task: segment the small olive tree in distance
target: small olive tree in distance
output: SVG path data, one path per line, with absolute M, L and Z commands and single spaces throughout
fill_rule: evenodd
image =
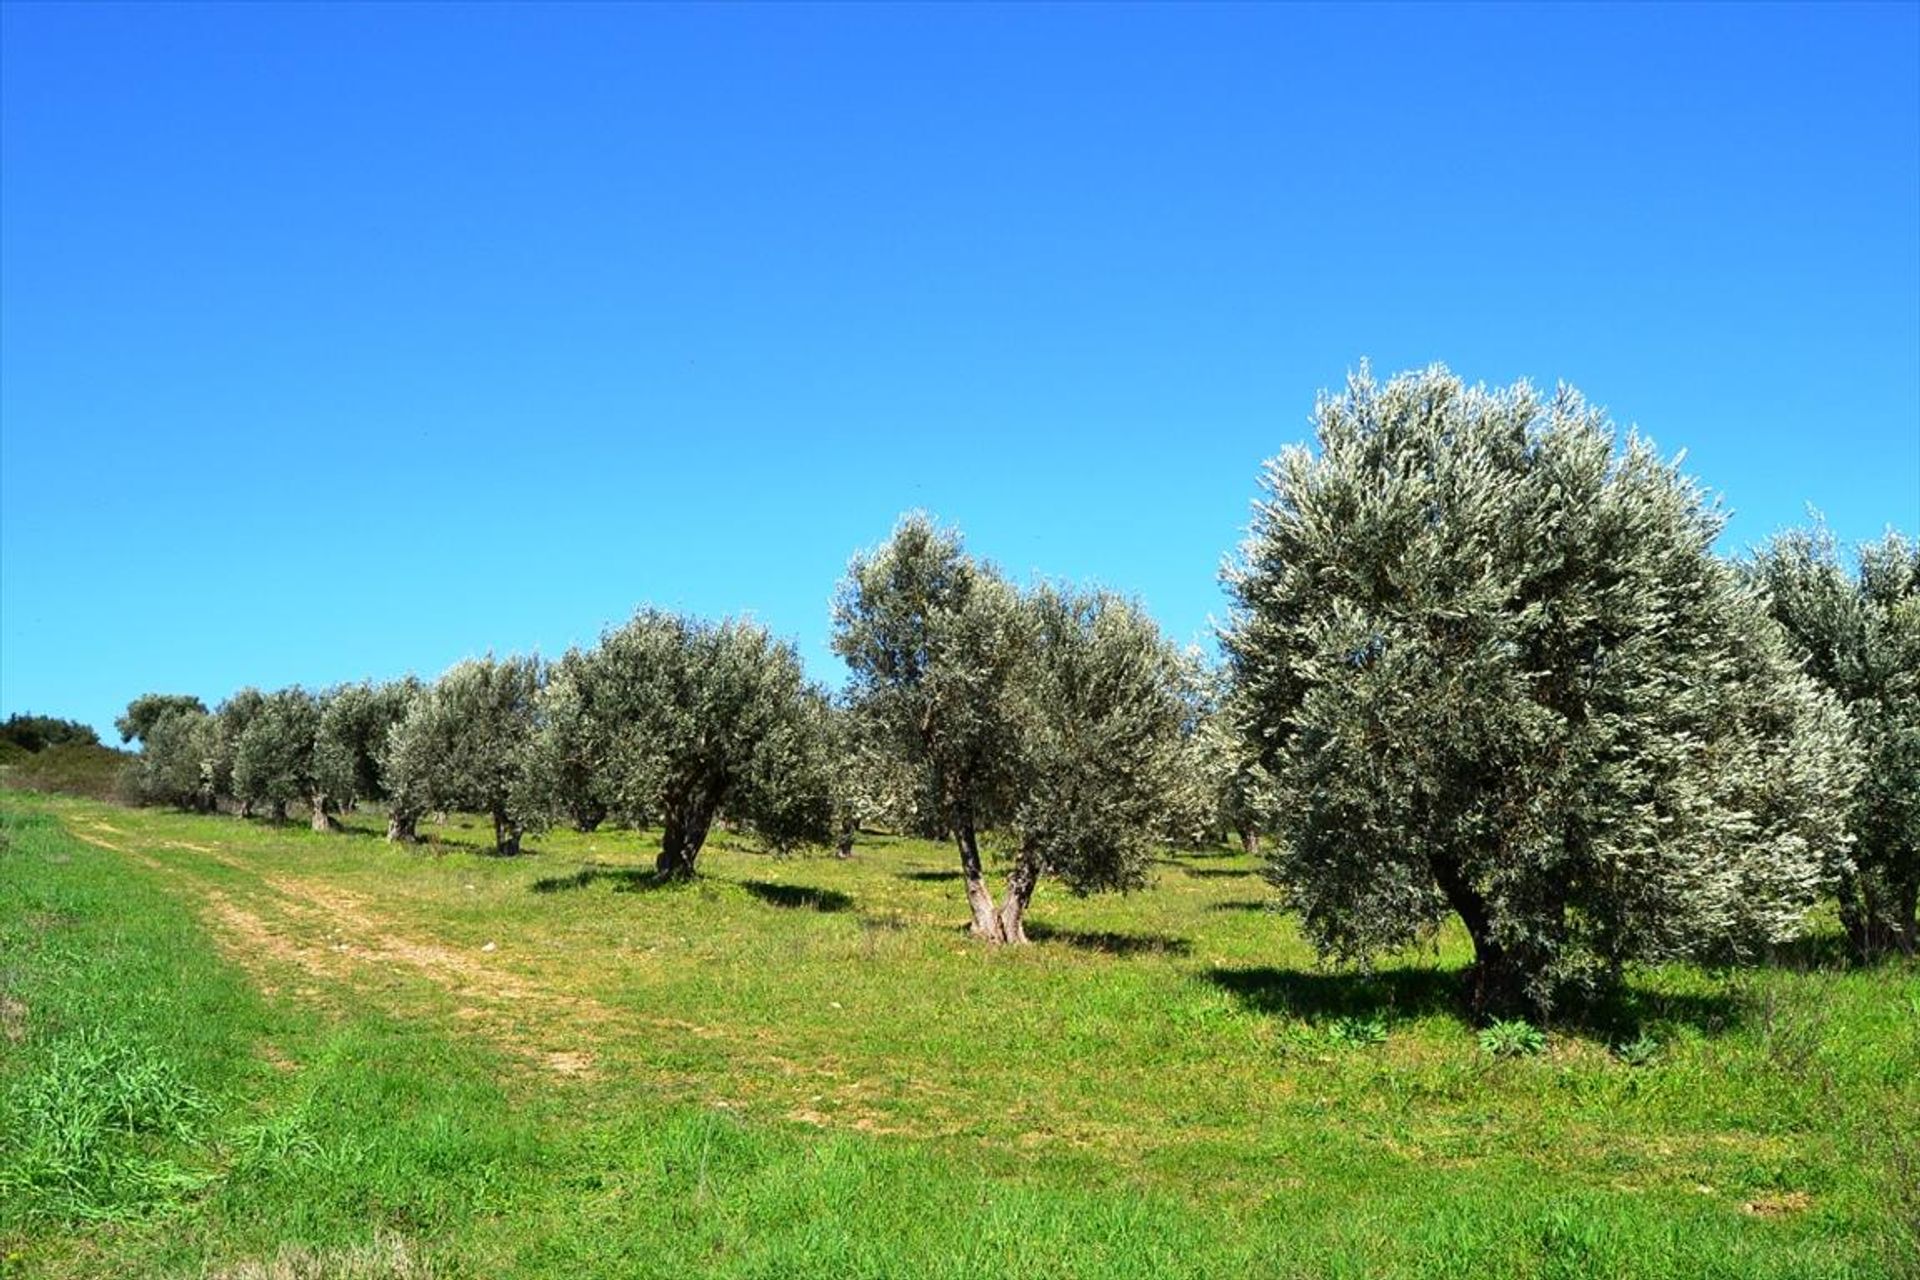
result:
M 1920 544 L 1893 532 L 1858 549 L 1852 573 L 1829 530 L 1818 528 L 1781 534 L 1755 557 L 1749 568 L 1767 591 L 1772 615 L 1786 627 L 1810 672 L 1845 704 L 1865 757 L 1865 772 L 1854 798 L 1850 825 L 1856 837 L 1850 860 L 1836 866 L 1841 917 L 1853 945 L 1864 958 L 1893 948 L 1912 956 L 1920 946 L 1915 904 L 1920 901 Z
M 1476 1009 L 1547 1013 L 1559 992 L 1613 981 L 1628 960 L 1745 953 L 1793 934 L 1844 851 L 1847 805 L 1858 767 L 1840 706 L 1800 670 L 1762 600 L 1711 550 L 1723 518 L 1692 481 L 1565 388 L 1545 400 L 1524 384 L 1498 391 L 1470 387 L 1439 367 L 1378 383 L 1364 370 L 1316 406 L 1317 449 L 1293 448 L 1268 464 L 1247 542 L 1225 577 L 1235 605 L 1224 635 L 1255 746 L 1276 785 L 1278 830 L 1269 870 L 1326 956 L 1356 960 L 1416 941 L 1451 911 L 1464 924 L 1476 950 L 1470 995 Z
M 524 832 L 545 825 L 547 805 L 536 750 L 542 671 L 536 657 L 488 657 L 459 662 L 409 703 L 405 717 L 392 729 L 387 750 L 387 785 L 396 812 L 407 815 L 407 830 L 389 838 L 403 838 L 419 815 L 432 810 L 466 810 L 488 814 L 493 823 L 496 853 L 517 855 Z
M 647 608 L 621 627 L 607 631 L 592 650 L 568 652 L 554 667 L 544 697 L 543 752 L 550 774 L 559 769 L 595 779 L 608 813 L 628 823 L 663 825 L 656 870 L 664 878 L 691 878 L 710 827 L 722 814 L 749 827 L 776 847 L 826 839 L 829 815 L 827 703 L 806 679 L 794 650 L 752 623 L 731 620 L 712 623 Z
M 232 769 L 233 790 L 245 807 L 265 805 L 273 821 L 285 821 L 290 802 L 307 802 L 312 808 L 311 824 L 314 830 L 329 830 L 333 826 L 329 800 L 316 773 L 315 744 L 322 716 L 322 701 L 308 690 L 295 687 L 268 693 L 235 744 Z
M 1181 832 L 1188 760 L 1186 743 L 1197 708 L 1194 668 L 1135 604 L 1112 594 L 1042 584 L 1024 599 L 1030 648 L 1016 684 L 1014 789 L 1005 826 L 1014 853 L 997 919 L 997 941 L 1026 943 L 1024 917 L 1036 885 L 1043 876 L 1059 877 L 1076 894 L 1137 889 L 1146 886 L 1154 857 Z
M 929 826 L 951 834 L 958 849 L 976 937 L 999 939 L 1000 917 L 984 878 L 979 833 L 1006 815 L 1017 756 L 1015 692 L 1028 649 L 1029 616 L 1013 588 L 988 565 L 977 562 L 965 551 L 960 535 L 919 512 L 904 515 L 885 544 L 854 556 L 833 601 L 834 649 L 851 668 L 853 695 L 908 767 L 925 779 Z

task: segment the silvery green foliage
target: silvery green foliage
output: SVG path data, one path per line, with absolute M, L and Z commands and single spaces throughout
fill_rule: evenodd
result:
M 314 744 L 321 717 L 321 703 L 313 694 L 296 686 L 268 694 L 235 743 L 232 770 L 233 789 L 242 803 L 251 806 L 265 805 L 276 819 L 284 817 L 288 803 L 315 801 L 317 794 L 314 767 Z
M 189 711 L 205 714 L 207 708 L 197 696 L 148 693 L 135 698 L 114 724 L 124 744 L 138 740 L 144 743 L 149 729 L 164 717 L 177 712 Z
M 1235 697 L 1229 673 L 1193 664 L 1199 696 L 1195 716 L 1187 737 L 1181 808 L 1183 837 L 1197 843 L 1217 842 L 1228 837 L 1237 838 L 1246 854 L 1258 854 L 1261 835 L 1273 806 L 1270 783 L 1255 752 L 1251 749 L 1245 709 Z
M 895 756 L 917 778 L 929 829 L 952 834 L 958 845 L 977 937 L 998 937 L 998 917 L 984 885 L 977 834 L 1008 814 L 1016 774 L 1015 689 L 1028 649 L 1029 618 L 1013 588 L 990 567 L 967 555 L 958 532 L 942 528 L 923 512 L 903 516 L 885 544 L 854 556 L 833 600 L 834 648 L 852 670 L 851 694 Z
M 949 827 L 963 818 L 984 824 L 998 815 L 1010 770 L 1009 695 L 1025 652 L 1024 619 L 1017 594 L 994 570 L 966 554 L 958 531 L 941 528 L 924 513 L 904 516 L 885 545 L 854 557 L 834 599 L 834 648 L 852 669 L 855 697 L 875 732 L 890 739 L 900 756 L 928 775 L 928 787 L 941 809 L 940 822 Z
M 843 697 L 830 704 L 827 719 L 833 837 L 838 854 L 849 856 L 859 831 L 866 829 L 923 832 L 931 825 L 926 800 L 919 779 L 890 748 L 884 727 L 857 698 Z
M 1544 400 L 1523 383 L 1501 392 L 1468 387 L 1440 367 L 1377 384 L 1363 369 L 1340 395 L 1316 405 L 1317 449 L 1293 448 L 1269 463 L 1242 557 L 1225 574 L 1236 605 L 1224 637 L 1256 753 L 1276 784 L 1278 841 L 1269 870 L 1325 956 L 1356 961 L 1424 937 L 1451 909 L 1474 936 L 1477 1006 L 1548 1006 L 1559 987 L 1613 977 L 1628 959 L 1744 954 L 1793 934 L 1844 851 L 1846 805 L 1858 770 L 1841 709 L 1798 668 L 1763 603 L 1710 549 L 1723 519 L 1694 483 L 1567 388 Z
M 141 803 L 173 805 L 184 808 L 208 808 L 208 796 L 203 784 L 203 762 L 211 743 L 213 723 L 203 710 L 183 700 L 161 708 L 153 715 L 143 717 L 135 735 L 142 740 L 142 749 L 128 769 L 134 795 Z
M 1857 949 L 1869 955 L 1893 946 L 1912 954 L 1920 943 L 1915 917 L 1920 888 L 1920 544 L 1893 532 L 1857 550 L 1857 571 L 1850 573 L 1831 533 L 1823 527 L 1783 534 L 1757 555 L 1749 569 L 1766 590 L 1773 616 L 1787 628 L 1810 673 L 1845 704 L 1865 759 L 1864 775 L 1854 797 L 1850 826 L 1856 837 L 1850 861 L 1836 864 L 1842 918 Z
M 238 801 L 233 781 L 234 762 L 240 738 L 265 704 L 265 695 L 249 686 L 236 692 L 220 704 L 214 713 L 207 753 L 203 761 L 203 786 L 212 805 L 223 799 Z M 243 814 L 249 810 L 243 805 Z
M 1196 707 L 1192 667 L 1137 604 L 1110 593 L 1043 584 L 1026 596 L 1031 651 L 1016 686 L 1017 785 L 1005 827 L 1018 859 L 1038 875 L 1055 875 L 1077 894 L 1145 887 L 1154 858 L 1178 835 L 1187 764 L 1186 737 Z
M 403 718 L 420 685 L 412 677 L 376 685 L 368 682 L 340 686 L 327 696 L 316 734 L 315 773 L 318 790 L 337 808 L 345 809 L 360 801 L 386 799 L 382 767 L 391 730 Z
M 645 609 L 624 626 L 606 632 L 593 650 L 569 652 L 555 667 L 544 699 L 543 757 L 549 777 L 572 775 L 591 781 L 596 801 L 621 820 L 665 827 L 659 869 L 665 875 L 689 875 L 712 822 L 721 815 L 749 826 L 777 848 L 826 837 L 828 824 L 827 711 L 824 697 L 806 681 L 795 651 L 749 621 L 707 622 Z
M 387 754 L 388 784 L 395 810 L 414 817 L 432 810 L 466 810 L 489 814 L 493 822 L 497 852 L 517 854 L 522 833 L 545 826 L 547 809 L 535 744 L 539 723 L 541 668 L 538 658 L 511 656 L 500 660 L 490 656 L 458 663 L 410 702 L 405 716 L 390 733 Z

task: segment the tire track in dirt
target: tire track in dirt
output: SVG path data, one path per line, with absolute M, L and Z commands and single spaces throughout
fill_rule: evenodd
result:
M 623 1038 L 666 1034 L 729 1043 L 735 1068 L 724 1077 L 780 1082 L 784 1087 L 748 1091 L 772 1097 L 833 1097 L 840 1115 L 828 1118 L 808 1109 L 786 1110 L 787 1119 L 887 1133 L 938 1132 L 923 1125 L 898 1126 L 899 1117 L 863 1104 L 866 1086 L 821 1063 L 799 1062 L 779 1052 L 778 1036 L 769 1028 L 724 1028 L 615 1008 L 585 993 L 559 989 L 466 950 L 409 931 L 364 894 L 314 879 L 267 871 L 209 846 L 176 840 L 156 841 L 162 848 L 183 849 L 247 876 L 264 891 L 259 898 L 231 893 L 196 876 L 187 861 L 162 859 L 133 846 L 136 837 L 103 821 L 88 820 L 89 832 L 68 825 L 74 837 L 159 872 L 203 898 L 202 916 L 227 957 L 271 989 L 270 966 L 294 970 L 353 994 L 369 972 L 385 970 L 420 977 L 457 1001 L 457 1024 L 540 1071 L 568 1077 L 592 1076 L 599 1067 L 599 1051 Z M 712 1093 L 713 1079 L 661 1073 L 652 1078 L 663 1089 L 724 1108 L 737 1105 Z M 528 1022 L 544 1031 L 533 1044 L 525 1033 Z

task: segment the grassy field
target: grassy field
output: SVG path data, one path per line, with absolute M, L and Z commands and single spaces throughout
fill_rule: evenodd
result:
M 484 856 L 482 824 L 456 820 L 418 849 L 385 845 L 368 813 L 341 835 L 7 793 L 0 874 L 0 1277 L 873 1276 L 1881 1277 L 1915 1271 L 1920 1237 L 1920 972 L 1908 965 L 1846 970 L 1813 945 L 1764 968 L 1721 975 L 1680 967 L 1637 973 L 1628 999 L 1553 1034 L 1538 1057 L 1491 1057 L 1452 1004 L 1465 943 L 1453 935 L 1368 977 L 1321 971 L 1246 859 L 1218 851 L 1170 857 L 1150 892 L 1080 901 L 1044 885 L 1032 909 L 1036 946 L 998 952 L 968 942 L 952 855 L 936 844 L 875 838 L 853 860 L 775 859 L 722 835 L 695 885 L 655 888 L 645 835 L 552 833 L 513 861 Z

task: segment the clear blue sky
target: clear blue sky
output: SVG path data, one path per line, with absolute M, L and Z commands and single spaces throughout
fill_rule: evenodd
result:
M 1920 6 L 1353 7 L 211 7 L 6 4 L 0 12 L 0 710 L 70 714 L 104 727 L 132 695 L 433 672 L 483 649 L 559 652 L 646 602 L 713 615 L 747 610 L 797 642 L 816 674 L 835 683 L 827 599 L 852 550 L 879 541 L 903 508 L 930 508 L 1008 569 L 1096 580 L 1140 595 L 1177 639 L 1205 639 L 1224 606 L 1216 569 L 1244 528 L 1260 461 L 1304 436 L 1313 396 L 1367 356 L 1382 373 L 1442 360 L 1473 381 L 1567 380 L 1687 461 L 1737 512 L 1725 542 L 1738 551 L 1818 506 L 1846 539 L 1920 526 Z

